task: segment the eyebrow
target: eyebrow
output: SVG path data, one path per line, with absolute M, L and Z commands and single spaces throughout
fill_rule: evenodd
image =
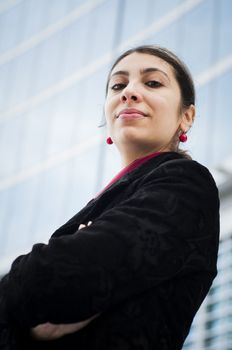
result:
M 142 69 L 140 70 L 140 74 L 143 75 L 147 73 L 154 72 L 159 72 L 165 75 L 168 80 L 170 81 L 170 79 L 167 73 L 162 70 L 158 68 L 153 67 L 149 67 L 149 68 Z M 121 71 L 117 71 L 110 76 L 110 80 L 113 76 L 118 75 L 122 75 L 129 76 L 129 72 L 128 71 L 120 70 Z

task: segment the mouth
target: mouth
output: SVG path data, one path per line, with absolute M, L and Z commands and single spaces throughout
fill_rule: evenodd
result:
M 146 117 L 147 115 L 143 112 L 139 110 L 132 108 L 128 108 L 126 109 L 122 109 L 124 110 L 120 111 L 117 117 L 117 118 L 124 119 L 140 119 Z

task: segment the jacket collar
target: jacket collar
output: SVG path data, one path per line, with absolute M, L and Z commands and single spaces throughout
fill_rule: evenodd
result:
M 116 189 L 120 186 L 129 183 L 127 182 L 131 182 L 135 179 L 138 178 L 151 170 L 157 167 L 163 163 L 170 160 L 180 159 L 184 158 L 182 155 L 176 152 L 163 152 L 156 156 L 147 160 L 146 162 L 140 165 L 136 168 L 123 176 L 103 192 L 101 192 L 98 196 L 94 198 L 89 202 L 88 203 L 95 201 L 101 198 L 105 195 Z
M 84 223 L 90 220 L 94 220 L 94 217 L 96 217 L 103 211 L 105 206 L 106 208 L 112 200 L 112 197 L 127 188 L 129 183 L 130 183 L 152 170 L 166 162 L 178 159 L 183 159 L 183 156 L 176 152 L 166 152 L 160 154 L 155 157 L 151 158 L 130 172 L 121 177 L 118 181 L 114 182 L 111 186 L 101 193 L 96 197 L 90 200 L 85 207 L 84 207 L 75 215 L 67 222 L 57 230 L 56 230 L 52 236 L 58 237 L 62 235 L 66 235 L 74 233 L 77 230 L 80 223 Z

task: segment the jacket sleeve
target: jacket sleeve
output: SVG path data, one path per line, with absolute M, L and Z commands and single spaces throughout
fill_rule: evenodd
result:
M 219 217 L 219 206 L 218 191 L 214 181 L 207 169 L 194 161 L 179 160 L 165 164 L 143 177 L 133 195 L 104 212 L 90 226 L 77 231 L 72 235 L 51 238 L 47 244 L 35 244 L 29 254 L 18 257 L 14 262 L 9 273 L 0 282 L 0 294 L 8 323 L 25 327 L 31 327 L 45 322 L 60 323 L 78 322 L 100 312 L 107 310 L 131 297 L 176 277 L 183 278 L 194 273 L 204 273 L 213 280 L 216 274 L 216 261 L 218 245 Z

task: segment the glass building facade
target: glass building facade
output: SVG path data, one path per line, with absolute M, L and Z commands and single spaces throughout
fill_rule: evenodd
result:
M 232 144 L 231 135 L 232 127 L 231 104 L 232 68 L 232 26 L 231 21 L 232 1 L 226 0 L 0 0 L 0 236 L 0 275 L 4 274 L 18 255 L 29 251 L 35 242 L 46 242 L 55 229 L 61 225 L 77 212 L 106 185 L 121 168 L 120 158 L 115 146 L 106 144 L 107 130 L 102 126 L 105 86 L 108 71 L 114 58 L 125 49 L 142 44 L 157 44 L 171 49 L 187 63 L 193 75 L 197 92 L 197 115 L 193 127 L 189 133 L 189 140 L 185 147 L 193 158 L 210 168 L 219 187 L 221 199 L 221 241 L 219 259 L 219 272 L 208 296 L 197 314 L 184 349 L 198 350 L 209 349 L 232 350 L 232 225 L 230 221 L 232 214 Z

